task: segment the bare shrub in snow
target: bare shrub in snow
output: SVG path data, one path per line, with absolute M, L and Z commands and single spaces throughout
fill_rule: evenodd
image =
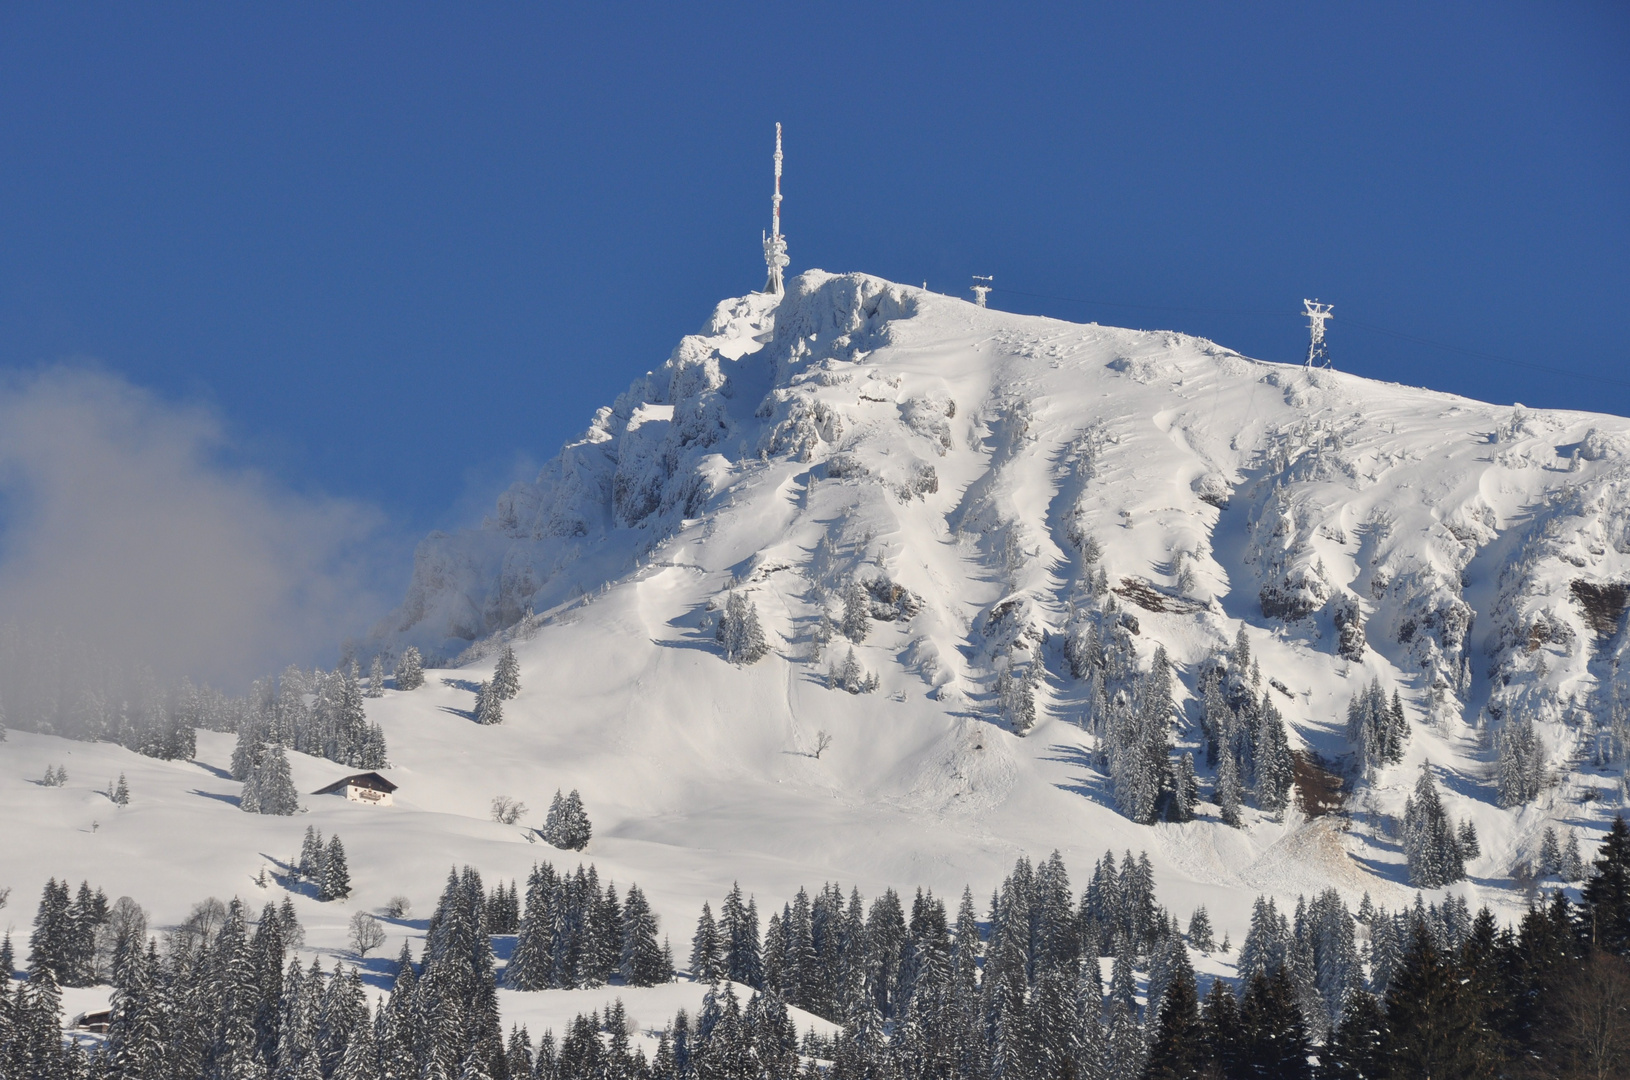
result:
M 491 802 L 491 816 L 493 821 L 506 825 L 514 825 L 527 811 L 525 804 L 507 795 L 494 796 Z
M 368 952 L 382 945 L 386 939 L 385 931 L 373 915 L 359 910 L 352 917 L 349 924 L 348 941 L 352 950 L 361 958 L 365 958 Z

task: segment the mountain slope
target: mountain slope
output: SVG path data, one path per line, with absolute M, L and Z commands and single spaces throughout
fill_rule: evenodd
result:
M 513 487 L 479 531 L 426 540 L 407 600 L 385 631 L 441 652 L 601 588 L 648 586 L 659 568 L 687 566 L 687 585 L 669 584 L 662 622 L 702 630 L 702 608 L 734 584 L 754 599 L 783 659 L 810 660 L 823 611 L 836 617 L 845 582 L 858 579 L 899 616 L 856 654 L 894 697 L 935 699 L 943 716 L 990 714 L 996 672 L 1035 655 L 1048 664 L 1041 740 L 1087 707 L 1059 647 L 1078 627 L 1096 569 L 1136 620 L 1140 664 L 1162 643 L 1195 693 L 1194 674 L 1244 627 L 1263 670 L 1289 692 L 1277 698 L 1301 745 L 1333 762 L 1351 749 L 1342 725 L 1349 700 L 1372 680 L 1401 693 L 1419 730 L 1405 765 L 1431 760 L 1451 770 L 1466 793 L 1494 802 L 1491 736 L 1504 723 L 1531 719 L 1553 769 L 1595 753 L 1622 709 L 1619 671 L 1630 537 L 1625 455 L 1630 425 L 1618 418 L 1502 407 L 1332 372 L 1263 364 L 1199 339 L 1010 315 L 872 278 L 809 272 L 794 281 L 781 304 L 758 294 L 722 304 L 702 334 L 686 338 L 663 367 L 637 381 L 531 484 Z M 1395 811 L 1383 776 L 1371 805 Z M 826 660 L 794 668 L 805 681 L 826 670 Z M 1394 768 L 1392 788 L 1415 775 Z
M 1293 897 L 1330 886 L 1396 909 L 1412 901 L 1395 824 L 1422 763 L 1432 764 L 1452 817 L 1475 821 L 1483 850 L 1451 891 L 1516 915 L 1546 826 L 1594 830 L 1622 803 L 1613 734 L 1622 709 L 1630 420 L 1491 405 L 1333 372 L 1259 363 L 1200 339 L 1011 315 L 864 276 L 810 272 L 790 282 L 787 296 L 732 299 L 528 483 L 509 490 L 481 528 L 425 540 L 405 604 L 378 630 L 378 647 L 415 644 L 448 658 L 423 687 L 365 703 L 388 735 L 398 806 L 384 811 L 314 796 L 294 819 L 238 813 L 227 738 L 203 733 L 197 763 L 155 763 L 115 747 L 13 732 L 0 781 L 0 819 L 30 821 L 30 830 L 0 830 L 0 860 L 20 911 L 49 875 L 85 878 L 152 907 L 156 926 L 175 922 L 203 894 L 258 896 L 258 869 L 296 850 L 306 824 L 344 835 L 363 910 L 403 892 L 426 914 L 450 864 L 473 862 L 489 880 L 522 878 L 536 859 L 574 860 L 487 818 L 493 795 L 522 797 L 535 825 L 555 789 L 580 789 L 596 827 L 589 853 L 604 879 L 641 884 L 676 944 L 735 879 L 767 910 L 821 881 L 985 896 L 1018 857 L 1062 850 L 1080 885 L 1103 850 L 1149 850 L 1161 902 L 1182 916 L 1204 902 L 1221 932 L 1241 940 L 1257 893 Z M 1201 728 L 1201 682 L 1242 636 L 1296 748 L 1346 779 L 1344 811 L 1319 818 L 1245 808 L 1242 829 L 1221 822 Z M 1200 812 L 1194 821 L 1138 825 L 1124 815 L 1099 754 L 1103 699 L 1150 669 L 1162 649 L 1176 671 L 1169 737 L 1201 762 Z M 1347 703 L 1373 683 L 1400 696 L 1411 732 L 1400 761 L 1363 770 L 1346 731 Z M 1496 732 L 1532 723 L 1548 771 L 1537 797 L 1501 808 Z M 729 591 L 754 605 L 771 649 L 757 664 L 727 664 L 714 633 Z M 523 686 L 498 727 L 473 724 L 473 691 L 506 641 L 517 649 Z M 342 952 L 346 910 L 298 898 L 314 948 Z M 115 812 L 95 790 L 120 771 L 132 777 L 133 807 Z M 293 754 L 302 792 L 349 770 Z M 1030 680 L 1037 702 L 1034 724 L 1019 735 L 1013 685 Z M 65 791 L 28 782 L 64 760 L 74 778 Z M 504 1008 L 526 1017 L 552 995 L 511 994 Z M 829 684 L 852 654 L 860 673 L 853 693 Z M 871 626 L 852 643 L 841 625 L 859 607 Z

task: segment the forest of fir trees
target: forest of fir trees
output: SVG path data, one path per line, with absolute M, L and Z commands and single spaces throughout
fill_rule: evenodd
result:
M 871 902 L 832 883 L 787 901 L 760 926 L 757 901 L 734 887 L 717 908 L 705 907 L 690 946 L 691 975 L 711 985 L 699 1010 L 655 1025 L 652 1053 L 639 1047 L 621 1001 L 577 1018 L 561 1032 L 503 1031 L 496 991 L 652 985 L 673 978 L 673 958 L 641 889 L 601 885 L 593 866 L 566 873 L 540 863 L 524 886 L 485 888 L 473 868 L 449 874 L 416 959 L 404 944 L 387 994 L 371 995 L 357 967 L 299 959 L 300 929 L 291 905 L 206 902 L 158 941 L 134 902 L 49 883 L 29 942 L 28 975 L 0 997 L 0 1077 L 4 1080 L 263 1080 L 407 1080 L 751 1080 L 793 1076 L 834 1080 L 1140 1080 L 1283 1077 L 1325 1080 L 1626 1075 L 1630 1049 L 1630 832 L 1619 819 L 1600 848 L 1577 906 L 1557 890 L 1510 928 L 1452 898 L 1388 913 L 1365 900 L 1354 913 L 1334 890 L 1299 900 L 1292 913 L 1260 898 L 1237 954 L 1237 980 L 1197 977 L 1194 957 L 1220 949 L 1204 909 L 1194 911 L 1185 930 L 1156 902 L 1146 857 L 1101 858 L 1078 897 L 1057 855 L 1035 865 L 1021 859 L 981 912 L 966 888 L 954 911 L 920 890 L 908 907 L 892 889 Z M 114 1013 L 106 1039 L 88 1046 L 62 1042 L 60 987 L 111 982 Z M 792 1006 L 842 1025 L 831 1039 L 797 1031 Z M 493 935 L 516 934 L 508 965 L 497 964 Z

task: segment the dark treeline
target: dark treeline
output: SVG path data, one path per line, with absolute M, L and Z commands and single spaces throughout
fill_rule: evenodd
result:
M 670 977 L 643 894 L 600 887 L 593 868 L 566 874 L 540 864 L 528 878 L 522 915 L 515 885 L 486 891 L 474 869 L 451 874 L 427 930 L 419 963 L 404 946 L 392 993 L 371 1008 L 355 970 L 306 968 L 286 956 L 299 925 L 270 904 L 253 925 L 242 903 L 203 905 L 159 947 L 140 932 L 100 933 L 125 901 L 109 906 L 90 888 L 48 884 L 31 945 L 30 978 L 0 1000 L 0 1076 L 7 1080 L 273 1080 L 751 1080 L 799 1076 L 832 1080 L 1246 1080 L 1399 1080 L 1429 1078 L 1624 1076 L 1630 1061 L 1630 831 L 1619 819 L 1602 847 L 1577 907 L 1559 891 L 1510 928 L 1454 899 L 1388 914 L 1365 901 L 1355 916 L 1331 890 L 1285 914 L 1261 899 L 1239 954 L 1239 989 L 1218 978 L 1201 994 L 1190 951 L 1209 943 L 1209 921 L 1196 911 L 1186 943 L 1172 916 L 1155 904 L 1146 859 L 1104 857 L 1078 898 L 1057 855 L 1035 866 L 1022 859 L 991 899 L 983 926 L 965 889 L 954 918 L 932 893 L 918 893 L 908 914 L 892 890 L 870 904 L 832 884 L 787 902 L 758 935 L 756 902 L 734 887 L 714 919 L 710 904 L 697 925 L 691 964 L 713 984 L 695 1018 L 681 1012 L 661 1029 L 650 1057 L 638 1048 L 620 1002 L 533 1041 L 523 1027 L 501 1034 L 497 989 L 637 983 L 643 952 L 655 982 Z M 109 1037 L 93 1055 L 60 1045 L 60 983 L 86 972 L 85 957 L 116 986 Z M 798 1037 L 788 1009 L 798 1003 L 842 1025 L 835 1038 Z M 491 935 L 512 922 L 519 936 L 507 970 L 499 972 Z M 120 947 L 62 943 L 85 932 Z

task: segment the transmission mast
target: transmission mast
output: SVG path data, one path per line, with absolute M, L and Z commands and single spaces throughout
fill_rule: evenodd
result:
M 775 185 L 772 203 L 772 231 L 763 237 L 763 248 L 768 270 L 768 278 L 762 292 L 773 295 L 780 295 L 784 293 L 783 271 L 789 264 L 786 239 L 781 232 L 780 210 L 782 199 L 780 188 L 783 158 L 782 147 L 782 125 L 778 122 L 776 126 L 776 147 L 774 157 L 774 169 Z
M 984 276 L 974 275 L 973 280 L 977 283 L 970 288 L 975 296 L 976 306 L 983 308 L 987 307 L 987 298 L 993 287 L 988 283 L 994 280 L 994 276 Z
M 1323 304 L 1315 300 L 1304 299 L 1304 310 L 1309 322 L 1310 342 L 1305 366 L 1310 370 L 1316 367 L 1329 367 L 1330 363 L 1325 346 L 1325 324 L 1332 316 L 1333 304 Z

